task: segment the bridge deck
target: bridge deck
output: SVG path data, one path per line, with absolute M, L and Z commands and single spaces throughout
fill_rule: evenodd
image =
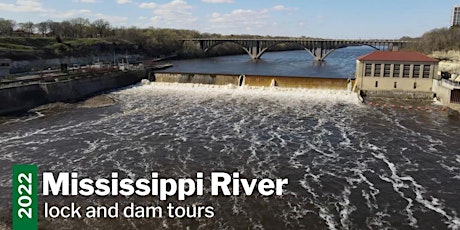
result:
M 323 42 L 390 42 L 407 43 L 411 43 L 411 41 L 407 41 L 395 39 L 334 39 L 312 38 L 285 38 L 287 39 L 279 38 L 192 38 L 188 39 L 181 39 L 184 41 L 287 41 L 296 42 L 303 41 L 310 42 L 314 41 Z
M 398 50 L 411 41 L 396 40 L 394 39 L 333 39 L 311 38 L 237 38 L 233 37 L 231 38 L 199 38 L 183 39 L 183 41 L 187 41 L 198 42 L 202 50 L 206 52 L 217 45 L 228 42 L 235 43 L 242 47 L 253 59 L 258 59 L 270 48 L 282 43 L 295 43 L 301 46 L 307 51 L 318 61 L 322 61 L 331 53 L 335 50 L 338 49 L 350 46 L 365 45 L 378 49 L 386 49 L 394 51 Z

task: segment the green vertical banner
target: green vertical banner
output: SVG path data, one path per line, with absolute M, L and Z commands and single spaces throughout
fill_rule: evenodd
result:
M 13 212 L 12 214 L 13 218 L 13 230 L 34 230 L 38 229 L 38 194 L 37 190 L 38 182 L 37 183 L 38 165 L 13 165 L 13 202 L 12 200 Z

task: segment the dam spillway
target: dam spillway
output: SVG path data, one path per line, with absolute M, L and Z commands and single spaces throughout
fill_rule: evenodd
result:
M 236 74 L 220 74 L 198 73 L 186 73 L 164 72 L 159 73 L 151 73 L 149 80 L 157 82 L 168 83 L 189 83 L 200 84 L 223 85 L 248 86 L 253 87 L 267 87 L 274 86 L 284 88 L 299 88 L 320 89 L 324 89 L 347 90 L 350 80 L 342 78 L 303 77 L 281 76 L 256 75 Z

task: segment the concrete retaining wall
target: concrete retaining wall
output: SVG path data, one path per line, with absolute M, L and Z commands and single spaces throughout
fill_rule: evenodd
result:
M 303 77 L 293 77 L 271 76 L 244 75 L 244 85 L 250 86 L 269 87 L 274 82 L 276 87 L 297 88 L 313 88 L 346 90 L 348 86 L 348 80 L 346 79 L 323 78 Z M 176 73 L 155 73 L 155 81 L 158 82 L 181 83 L 194 83 L 207 84 L 226 85 L 230 84 L 235 85 L 240 85 L 239 79 L 243 76 L 237 75 L 211 74 Z
M 435 97 L 433 92 L 418 92 L 398 91 L 363 91 L 366 97 L 375 98 L 393 98 L 406 99 L 431 100 Z
M 445 105 L 450 105 L 451 94 L 452 90 L 448 88 L 442 86 L 438 86 L 436 94 L 438 99 Z
M 134 84 L 140 81 L 144 76 L 144 72 L 114 72 L 112 73 L 106 73 L 99 76 L 89 76 L 77 79 L 58 82 L 46 83 L 39 83 L 21 86 L 18 86 L 0 89 L 0 115 L 24 112 L 44 104 L 56 102 L 73 102 L 81 100 L 101 92 L 127 86 Z
M 0 89 L 0 101 L 1 99 L 0 108 L 0 115 L 6 114 L 23 112 L 41 105 L 48 103 L 47 94 L 37 83 L 33 85 L 29 85 L 17 87 L 8 88 Z
M 159 82 L 176 83 L 192 83 L 211 84 L 215 84 L 216 82 L 216 75 L 202 74 L 184 74 L 164 73 L 156 73 L 155 76 L 155 81 Z
M 458 90 L 460 89 L 459 85 L 452 82 L 450 82 L 443 80 L 434 80 L 433 84 L 437 89 L 436 91 L 437 97 L 444 105 L 451 106 L 457 105 L 456 107 L 459 105 L 455 103 L 452 103 L 451 98 L 452 100 L 452 93 L 454 90 Z

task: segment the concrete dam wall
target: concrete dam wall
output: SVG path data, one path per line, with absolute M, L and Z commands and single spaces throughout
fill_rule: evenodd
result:
M 24 85 L 0 88 L 0 115 L 11 114 L 25 112 L 31 109 L 45 104 L 57 102 L 73 102 L 81 100 L 101 92 L 131 85 L 140 82 L 144 76 L 144 72 L 115 72 L 100 74 L 95 74 L 76 79 L 45 83 L 36 83 Z M 151 73 L 149 79 L 157 82 L 186 83 L 224 85 L 268 87 L 273 86 L 279 87 L 296 88 L 331 89 L 346 90 L 350 82 L 346 79 L 302 77 L 267 76 L 247 75 L 210 74 L 188 73 Z
M 113 72 L 109 73 L 106 73 L 95 76 L 90 75 L 83 78 L 47 83 L 37 83 L 28 85 L 24 85 L 5 88 L 0 88 L 0 96 L 1 100 L 0 107 L 0 115 L 24 112 L 36 107 L 49 103 L 60 102 L 73 102 L 81 100 L 101 92 L 127 86 L 140 82 L 144 76 L 144 72 Z
M 151 73 L 150 80 L 158 82 L 177 83 L 194 83 L 205 84 L 226 85 L 230 84 L 238 86 L 243 85 L 250 86 L 267 87 L 272 86 L 290 88 L 302 88 L 325 89 L 347 90 L 348 86 L 349 80 L 345 79 L 309 77 L 294 77 L 272 76 L 244 75 L 213 74 L 187 73 Z

